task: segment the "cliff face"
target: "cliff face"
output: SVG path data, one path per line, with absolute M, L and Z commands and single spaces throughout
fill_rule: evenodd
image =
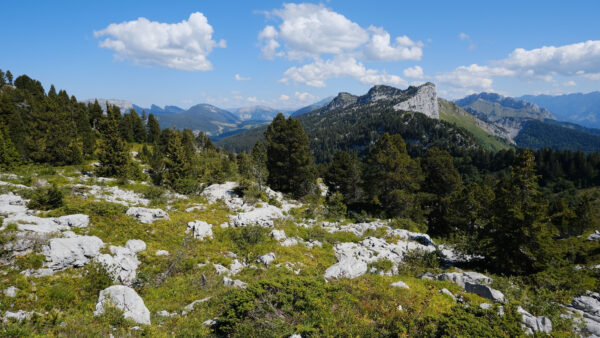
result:
M 435 85 L 432 83 L 426 83 L 417 88 L 417 92 L 413 96 L 406 100 L 395 105 L 394 104 L 394 109 L 422 113 L 431 118 L 439 119 L 439 109 L 437 97 L 437 91 Z

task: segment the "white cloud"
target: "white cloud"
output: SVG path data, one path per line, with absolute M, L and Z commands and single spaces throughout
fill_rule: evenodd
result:
M 576 82 L 572 80 L 568 81 L 565 81 L 563 84 L 563 86 L 576 86 Z
M 212 69 L 212 64 L 207 58 L 215 47 L 225 48 L 227 43 L 223 40 L 218 42 L 213 39 L 213 28 L 208 22 L 207 18 L 199 11 L 191 14 L 187 20 L 171 24 L 152 21 L 142 17 L 136 20 L 120 23 L 112 23 L 104 29 L 94 32 L 94 37 L 107 37 L 99 43 L 100 47 L 114 50 L 116 58 L 120 60 L 129 59 L 136 64 L 147 65 L 158 65 L 181 70 L 194 71 L 206 71 Z
M 466 40 L 470 41 L 470 36 L 463 32 L 462 31 L 459 35 L 459 38 L 462 40 Z
M 315 96 L 309 93 L 305 92 L 295 92 L 294 96 L 298 99 L 298 100 L 303 101 L 314 99 L 316 98 Z
M 234 80 L 241 81 L 248 81 L 252 79 L 249 77 L 243 77 L 238 74 L 235 74 L 234 78 L 236 79 Z
M 287 95 L 283 94 L 281 94 L 279 98 L 282 101 L 286 101 L 290 99 L 291 98 Z
M 557 47 L 553 46 L 545 46 L 540 48 L 528 50 L 521 48 L 516 49 L 505 59 L 496 62 L 497 64 L 507 68 L 515 70 L 527 77 L 541 79 L 546 81 L 557 74 L 565 76 L 587 76 L 593 80 L 596 74 L 600 74 L 600 40 L 583 42 L 567 45 Z
M 441 74 L 436 76 L 436 80 L 442 83 L 446 83 L 456 87 L 490 91 L 492 90 L 493 78 L 496 77 L 503 77 L 514 76 L 515 72 L 506 68 L 482 66 L 475 64 L 468 66 L 461 66 L 450 72 Z
M 257 98 L 255 97 L 247 97 L 246 101 L 247 100 L 249 102 L 253 102 L 253 103 L 257 102 Z
M 403 73 L 405 77 L 416 78 L 423 78 L 424 76 L 423 70 L 422 67 L 418 66 L 413 66 L 415 67 L 411 67 L 404 69 Z
M 423 42 L 415 41 L 404 35 L 393 39 L 384 28 L 371 26 L 364 28 L 344 16 L 322 5 L 302 3 L 300 4 L 284 4 L 283 8 L 274 10 L 267 13 L 268 18 L 280 21 L 278 25 L 266 25 L 258 35 L 261 46 L 262 56 L 268 59 L 281 57 L 300 62 L 310 60 L 306 64 L 289 68 L 284 74 L 282 82 L 296 82 L 318 87 L 326 86 L 326 79 L 349 76 L 355 78 L 361 82 L 371 84 L 379 83 L 402 84 L 407 83 L 396 75 L 390 75 L 384 71 L 366 68 L 361 61 L 383 61 L 420 60 L 422 56 Z
M 408 83 L 399 76 L 388 74 L 384 71 L 380 71 L 366 68 L 363 64 L 352 57 L 346 56 L 338 56 L 333 59 L 324 61 L 319 58 L 313 62 L 300 67 L 292 67 L 285 71 L 284 76 L 280 81 L 284 83 L 294 82 L 301 83 L 316 87 L 325 87 L 326 80 L 330 78 L 338 78 L 347 76 L 352 77 L 361 82 L 367 84 L 378 84 L 405 85 Z
M 422 56 L 422 42 L 415 42 L 405 35 L 396 38 L 394 45 L 390 44 L 390 34 L 382 28 L 370 27 L 369 30 L 372 34 L 369 42 L 364 49 L 364 55 L 370 60 L 383 60 L 387 61 L 410 60 L 420 60 Z

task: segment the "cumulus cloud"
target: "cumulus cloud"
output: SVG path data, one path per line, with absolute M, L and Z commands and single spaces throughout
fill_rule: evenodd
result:
M 565 86 L 576 86 L 576 82 L 572 80 L 568 81 L 566 81 L 562 84 Z
M 460 40 L 465 41 L 467 41 L 469 44 L 469 50 L 473 50 L 477 47 L 475 43 L 474 43 L 469 35 L 463 32 L 461 32 L 458 36 Z
M 283 94 L 281 94 L 279 98 L 282 101 L 286 101 L 290 99 L 290 96 Z
M 413 66 L 415 67 L 411 67 L 404 69 L 403 73 L 405 77 L 415 78 L 419 79 L 424 77 L 424 75 L 422 67 L 418 66 Z
M 235 74 L 234 78 L 236 79 L 234 80 L 241 81 L 248 81 L 252 79 L 249 77 L 243 77 L 238 74 Z
M 223 40 L 217 41 L 213 39 L 213 28 L 208 22 L 207 18 L 199 11 L 191 14 L 187 20 L 171 24 L 152 21 L 142 17 L 136 20 L 120 23 L 113 23 L 101 30 L 93 32 L 96 38 L 107 37 L 99 43 L 100 47 L 114 50 L 117 60 L 131 60 L 134 64 L 149 65 L 157 65 L 187 71 L 206 71 L 212 69 L 212 64 L 207 58 L 215 47 L 225 48 L 227 43 Z
M 294 96 L 298 99 L 298 100 L 303 101 L 314 99 L 316 98 L 315 96 L 309 93 L 305 92 L 295 92 Z
M 475 64 L 468 66 L 461 66 L 450 72 L 444 73 L 436 76 L 436 81 L 443 83 L 447 83 L 457 87 L 491 91 L 494 77 L 503 77 L 514 76 L 515 72 L 506 68 L 482 66 Z
M 382 71 L 367 68 L 359 61 L 383 61 L 420 60 L 422 56 L 423 42 L 415 41 L 404 35 L 393 39 L 384 28 L 372 26 L 365 28 L 323 5 L 302 3 L 300 4 L 284 4 L 282 8 L 268 12 L 268 18 L 280 21 L 279 25 L 266 25 L 258 35 L 258 39 L 261 44 L 261 53 L 264 58 L 271 59 L 278 57 L 301 62 L 309 61 L 303 65 L 289 68 L 284 74 L 282 82 L 296 82 L 318 87 L 324 87 L 328 78 L 351 76 L 364 83 L 379 83 L 400 84 L 406 82 L 396 75 L 390 75 Z M 340 69 L 341 64 L 351 67 L 350 69 Z
M 247 97 L 247 99 L 245 99 L 249 102 L 250 102 L 254 103 L 257 102 L 258 99 L 255 97 Z
M 368 69 L 360 62 L 353 57 L 347 56 L 339 56 L 329 60 L 325 60 L 318 59 L 311 63 L 298 67 L 292 67 L 286 70 L 283 77 L 280 81 L 284 83 L 294 82 L 301 83 L 316 87 L 325 87 L 325 81 L 330 78 L 338 78 L 348 76 L 366 84 L 378 84 L 405 85 L 408 83 L 398 76 L 389 74 L 383 71 Z

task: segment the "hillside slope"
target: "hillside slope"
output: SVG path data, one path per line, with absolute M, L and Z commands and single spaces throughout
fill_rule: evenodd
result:
M 600 128 L 600 91 L 593 92 L 584 94 L 580 93 L 567 94 L 555 96 L 549 95 L 527 95 L 519 97 L 519 99 L 532 102 L 553 112 L 558 120 L 580 124 L 586 127 L 596 128 Z

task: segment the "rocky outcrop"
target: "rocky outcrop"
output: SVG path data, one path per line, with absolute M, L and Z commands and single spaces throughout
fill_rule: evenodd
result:
M 477 294 L 481 297 L 491 300 L 495 302 L 504 302 L 505 300 L 504 295 L 501 291 L 494 289 L 487 285 L 483 284 L 469 282 L 465 282 L 464 288 L 466 292 Z
M 271 231 L 270 236 L 274 239 L 279 242 L 281 246 L 287 247 L 291 246 L 296 245 L 302 241 L 300 238 L 288 238 L 285 233 L 284 230 L 277 230 L 275 229 Z
M 236 215 L 231 215 L 229 224 L 234 227 L 239 227 L 251 225 L 257 225 L 263 227 L 274 227 L 274 220 L 280 218 L 284 217 L 282 209 L 278 207 L 271 205 L 266 205 L 266 206 L 254 209 L 250 211 L 240 213 Z
M 438 275 L 435 279 L 442 281 L 450 281 L 464 288 L 466 283 L 479 284 L 488 284 L 492 282 L 492 279 L 480 273 L 471 271 L 472 272 L 457 272 L 443 273 Z
M 19 231 L 29 231 L 39 233 L 50 233 L 68 230 L 73 227 L 84 228 L 89 225 L 89 216 L 81 214 L 70 215 L 52 218 L 46 218 L 23 214 L 17 214 L 3 220 L 3 227 L 5 227 L 9 224 L 16 224 Z
M 431 118 L 439 119 L 439 106 L 437 98 L 437 93 L 436 86 L 432 83 L 428 82 L 418 87 L 416 93 L 411 97 L 393 106 L 395 110 L 399 110 L 422 113 Z
M 362 275 L 367 272 L 367 264 L 376 261 L 386 259 L 393 263 L 392 273 L 397 270 L 397 265 L 402 263 L 405 253 L 415 250 L 420 250 L 424 252 L 432 252 L 436 250 L 432 242 L 428 242 L 418 241 L 419 236 L 416 236 L 412 233 L 406 231 L 404 232 L 397 232 L 400 238 L 396 243 L 389 243 L 384 239 L 373 237 L 369 237 L 358 243 L 344 243 L 338 244 L 334 247 L 338 262 L 326 270 L 324 278 L 354 278 Z M 400 237 L 401 233 L 406 237 Z M 409 234 L 413 234 L 412 238 Z
M 186 232 L 191 232 L 194 238 L 201 240 L 205 239 L 206 238 L 213 238 L 212 225 L 207 223 L 203 221 L 198 220 L 196 221 L 188 222 Z
M 27 214 L 28 210 L 26 206 L 28 200 L 24 200 L 21 196 L 13 194 L 14 193 L 10 192 L 6 194 L 0 194 L 0 215 L 9 217 L 20 214 Z
M 35 315 L 42 316 L 42 314 L 35 312 L 30 312 L 22 310 L 20 310 L 16 312 L 6 311 L 3 316 L 3 322 L 6 323 L 10 321 L 13 321 L 20 322 L 24 320 L 28 320 L 33 316 Z
M 122 311 L 124 318 L 129 319 L 139 324 L 151 325 L 149 310 L 146 307 L 142 298 L 132 289 L 126 286 L 117 285 L 106 288 L 100 292 L 94 315 L 97 316 L 104 314 L 108 306 L 113 306 Z
M 223 284 L 226 286 L 231 287 L 242 288 L 246 288 L 248 284 L 239 280 L 234 280 L 227 277 L 224 277 L 223 280 Z
M 589 241 L 599 241 L 600 239 L 600 231 L 596 230 L 595 229 L 594 233 L 590 234 L 587 238 L 586 240 Z
M 409 289 L 409 287 L 405 282 L 401 281 L 398 281 L 391 284 L 390 284 L 392 287 L 401 288 Z
M 275 262 L 276 257 L 274 253 L 271 252 L 261 256 L 257 259 L 258 264 L 259 263 L 261 263 L 268 267 L 274 260 Z
M 95 236 L 81 236 L 70 233 L 64 233 L 71 237 L 63 238 L 53 238 L 49 241 L 49 245 L 43 247 L 42 252 L 46 257 L 46 266 L 54 271 L 58 271 L 73 267 L 82 267 L 99 254 L 100 250 L 104 245 L 103 241 L 99 238 Z
M 168 213 L 161 209 L 154 209 L 139 207 L 132 207 L 127 210 L 126 215 L 130 216 L 137 219 L 141 222 L 147 224 L 151 224 L 158 220 L 168 220 L 169 218 Z
M 574 298 L 569 306 L 567 306 L 567 310 L 571 313 L 571 317 L 575 320 L 576 323 L 582 324 L 584 328 L 583 333 L 585 336 L 600 337 L 600 293 L 588 291 L 586 294 Z M 574 314 L 581 316 L 577 319 Z
M 113 256 L 106 254 L 99 255 L 94 259 L 98 262 L 102 264 L 113 279 L 113 281 L 121 283 L 124 285 L 130 285 L 135 281 L 137 274 L 137 269 L 141 263 L 137 257 L 137 253 L 146 250 L 146 243 L 140 240 L 128 240 L 124 247 L 116 246 L 110 246 L 109 249 Z
M 133 191 L 120 189 L 118 186 L 101 186 L 95 185 L 89 186 L 80 184 L 73 186 L 74 192 L 84 197 L 100 199 L 113 203 L 117 203 L 125 206 L 138 205 L 147 206 L 150 202 L 149 200 L 144 198 L 139 194 Z M 96 179 L 102 179 L 101 177 Z
M 17 291 L 18 293 L 19 289 L 13 286 L 11 286 L 3 290 L 3 294 L 7 297 L 11 298 L 15 298 L 17 295 Z
M 550 333 L 553 327 L 550 319 L 546 317 L 542 316 L 534 316 L 519 306 L 517 312 L 522 315 L 522 320 L 523 324 L 522 325 L 527 335 L 532 335 L 536 332 Z

